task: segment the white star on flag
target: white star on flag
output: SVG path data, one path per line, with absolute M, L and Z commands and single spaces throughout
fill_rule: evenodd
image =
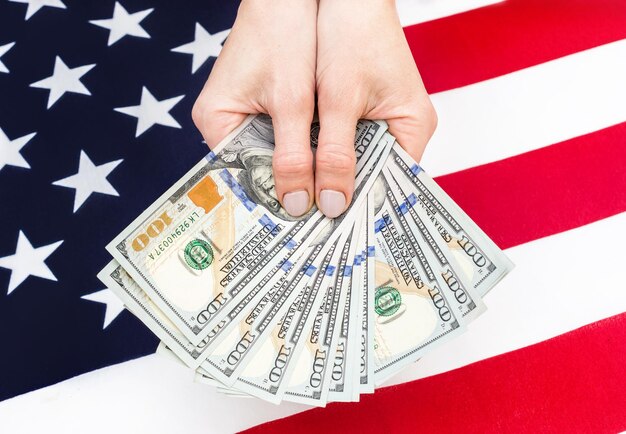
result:
M 7 165 L 29 169 L 30 169 L 30 165 L 28 163 L 20 153 L 21 150 L 37 133 L 31 133 L 15 139 L 14 140 L 10 140 L 0 127 L 0 171 Z
M 0 46 L 0 58 L 12 48 L 15 44 L 15 42 L 13 42 Z M 4 73 L 8 73 L 9 69 L 0 61 L 0 72 Z
M 45 263 L 45 261 L 63 242 L 63 240 L 41 247 L 34 248 L 24 233 L 20 229 L 15 254 L 0 258 L 0 267 L 12 270 L 9 283 L 7 295 L 19 286 L 30 275 L 50 280 L 57 281 L 57 279 Z
M 75 196 L 73 212 L 75 213 L 90 196 L 93 193 L 100 193 L 113 196 L 119 196 L 118 192 L 114 188 L 106 178 L 124 159 L 120 159 L 97 166 L 92 162 L 85 152 L 81 150 L 78 172 L 74 175 L 58 180 L 52 183 L 54 185 L 66 187 L 75 189 Z
M 42 8 L 47 6 L 52 7 L 66 9 L 66 7 L 61 0 L 9 0 L 12 2 L 20 3 L 24 3 L 28 4 L 25 20 L 27 20 L 31 17 Z
M 49 77 L 31 84 L 30 87 L 49 89 L 50 91 L 47 106 L 48 109 L 60 98 L 67 92 L 76 93 L 86 95 L 91 95 L 88 89 L 81 83 L 80 78 L 93 68 L 95 64 L 81 66 L 74 68 L 69 68 L 62 60 L 59 56 L 56 56 L 53 74 Z
M 90 23 L 109 30 L 108 46 L 112 45 L 127 35 L 144 38 L 150 38 L 150 35 L 141 27 L 140 22 L 148 16 L 154 9 L 152 8 L 130 14 L 127 11 L 119 2 L 115 2 L 113 17 L 109 19 L 91 20 Z
M 123 302 L 112 292 L 108 288 L 82 296 L 81 299 L 83 299 L 99 303 L 105 304 L 105 316 L 103 324 L 103 330 L 107 328 L 111 323 L 125 308 Z
M 196 23 L 195 30 L 195 37 L 194 41 L 188 43 L 172 49 L 171 51 L 181 53 L 192 54 L 192 73 L 195 73 L 206 60 L 210 57 L 217 57 L 221 51 L 222 47 L 222 44 L 232 29 L 225 30 L 212 35 L 198 23 Z
M 146 87 L 143 86 L 140 105 L 117 108 L 113 110 L 138 118 L 135 138 L 138 137 L 152 126 L 157 124 L 181 129 L 181 125 L 168 113 L 185 95 L 182 95 L 160 101 L 156 99 Z

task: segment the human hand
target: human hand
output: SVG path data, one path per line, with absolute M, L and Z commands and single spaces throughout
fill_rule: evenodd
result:
M 354 188 L 355 154 L 354 150 L 355 128 L 358 119 L 382 119 L 388 121 L 390 133 L 394 135 L 399 143 L 415 160 L 419 161 L 426 145 L 436 128 L 437 118 L 411 54 L 396 12 L 395 2 L 391 0 L 320 0 L 317 23 L 317 63 L 316 72 L 317 100 L 320 129 L 316 156 L 315 181 L 316 202 L 324 214 L 332 218 L 342 213 L 350 202 Z
M 315 98 L 316 26 L 317 0 L 301 0 L 295 5 L 291 0 L 274 0 L 267 2 L 244 0 L 241 4 L 232 30 L 192 111 L 193 120 L 209 146 L 214 147 L 250 114 L 266 113 L 271 116 L 274 130 L 275 146 L 272 161 L 274 179 L 263 179 L 263 185 L 275 184 L 275 188 L 268 187 L 259 189 L 276 197 L 291 216 L 301 216 L 311 208 L 314 199 L 313 158 L 310 143 L 310 128 L 314 112 Z

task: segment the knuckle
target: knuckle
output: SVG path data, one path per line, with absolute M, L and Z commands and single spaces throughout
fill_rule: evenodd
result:
M 301 176 L 305 175 L 312 170 L 312 157 L 311 153 L 296 151 L 289 151 L 285 152 L 275 152 L 273 159 L 273 168 L 275 177 L 284 178 L 294 176 Z
M 354 170 L 356 163 L 356 157 L 351 148 L 337 145 L 327 145 L 318 149 L 316 161 L 318 168 L 324 171 L 333 173 L 339 176 L 343 176 L 351 174 Z
M 191 114 L 193 122 L 198 129 L 201 129 L 203 121 L 204 113 L 204 108 L 202 102 L 198 99 L 197 99 L 194 104 L 192 108 Z
M 197 99 L 192 108 L 192 119 L 194 123 L 199 130 L 204 133 L 212 127 L 212 121 L 215 117 L 214 115 L 217 111 L 211 101 L 209 101 L 201 96 Z
M 288 116 L 308 114 L 310 112 L 312 113 L 314 106 L 314 100 L 313 91 L 299 87 L 295 87 L 288 90 L 285 90 L 273 96 L 272 101 L 272 106 L 277 116 Z
M 432 135 L 436 130 L 438 123 L 438 119 L 437 112 L 429 98 L 424 111 L 424 118 L 425 126 L 432 137 Z
M 432 137 L 438 125 L 438 117 L 435 109 L 430 99 L 427 96 L 426 99 L 421 99 L 410 105 L 409 112 L 410 113 L 409 118 L 411 121 L 412 128 L 423 132 L 428 137 Z

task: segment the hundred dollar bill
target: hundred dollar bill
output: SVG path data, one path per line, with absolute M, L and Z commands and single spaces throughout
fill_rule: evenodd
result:
M 121 299 L 130 311 L 137 317 L 163 342 L 173 351 L 181 362 L 193 369 L 197 368 L 205 358 L 206 342 L 202 342 L 197 345 L 192 344 L 169 319 L 150 299 L 147 295 L 116 261 L 112 260 L 97 276 L 116 296 Z
M 298 270 L 305 266 L 310 266 L 320 252 L 321 246 L 310 247 L 307 253 L 301 256 L 297 266 L 285 260 L 277 265 L 269 274 L 258 281 L 229 313 L 221 317 L 221 321 L 209 335 L 210 341 L 207 345 L 210 353 L 202 366 L 208 372 L 224 384 L 233 385 L 238 373 L 246 364 L 245 356 L 265 335 L 280 318 L 285 308 L 292 302 L 297 293 L 295 289 L 301 279 L 297 277 Z M 370 163 L 367 172 L 363 171 L 357 175 L 353 204 L 365 198 L 365 192 L 369 189 L 373 180 L 371 174 L 380 172 L 393 140 L 387 135 L 374 145 L 374 151 L 371 158 L 374 162 L 374 167 Z M 327 225 L 324 230 L 326 234 L 339 228 L 346 214 Z M 289 276 L 279 273 L 276 267 L 292 272 Z M 277 299 L 282 303 L 277 309 L 275 305 Z M 316 236 L 309 236 L 309 239 L 320 238 Z M 309 259 L 309 264 L 301 263 Z M 269 293 L 263 288 L 271 288 Z M 259 318 L 262 323 L 254 323 Z
M 228 313 L 220 317 L 220 321 L 205 338 L 208 355 L 200 367 L 227 384 L 231 384 L 236 378 L 232 376 L 234 367 L 238 364 L 239 358 L 231 348 L 238 342 L 244 342 L 248 340 L 249 325 L 254 317 L 266 306 L 271 306 L 271 302 L 289 283 L 294 271 L 307 264 L 303 263 L 314 246 L 309 249 L 293 255 L 289 255 L 276 265 L 261 279 L 257 279 L 256 283 L 245 289 L 246 294 Z M 319 230 L 311 229 L 311 237 L 316 238 L 319 234 Z
M 319 293 L 322 297 L 322 302 L 314 317 L 311 328 L 303 328 L 306 338 L 298 358 L 293 361 L 293 366 L 284 399 L 294 402 L 318 406 L 325 406 L 330 380 L 330 373 L 329 366 L 332 362 L 340 327 L 341 311 L 346 299 L 346 286 L 342 284 L 349 269 L 347 267 L 351 259 L 351 253 L 356 247 L 356 238 L 358 234 L 353 226 L 346 240 L 339 240 L 343 247 L 337 250 L 337 254 L 333 259 L 337 267 L 331 265 L 332 271 L 327 273 Z
M 233 386 L 239 374 L 250 360 L 246 356 L 262 344 L 277 321 L 283 316 L 291 301 L 290 294 L 297 294 L 301 287 L 319 267 L 320 258 L 323 248 L 322 244 L 317 244 L 295 264 L 291 266 L 288 273 L 280 278 L 276 282 L 262 297 L 257 303 L 250 306 L 242 306 L 241 312 L 235 312 L 235 316 L 223 333 L 224 337 L 214 345 L 210 346 L 209 354 L 201 367 L 213 377 L 228 386 Z
M 374 200 L 373 195 L 368 194 L 367 201 L 366 226 L 364 231 L 365 237 L 365 247 L 361 264 L 362 282 L 362 287 L 363 291 L 362 302 L 361 335 L 361 363 L 359 372 L 360 378 L 360 393 L 374 393 L 374 364 L 373 360 L 374 354 L 374 324 L 375 264 L 375 255 L 376 251 L 375 244 L 374 221 Z
M 463 270 L 464 274 L 470 276 L 473 287 L 478 290 L 479 296 L 483 296 L 515 266 L 495 244 L 466 214 L 423 170 L 399 145 L 395 145 L 391 153 L 387 167 L 396 177 L 398 184 L 406 197 L 414 197 L 423 206 L 432 222 Z
M 321 212 L 314 209 L 302 218 L 294 219 L 283 210 L 276 198 L 272 172 L 272 160 L 274 141 L 271 120 L 268 116 L 250 117 L 143 213 L 107 246 L 108 250 L 157 305 L 192 343 L 199 344 L 219 322 L 219 312 L 228 312 L 246 293 L 236 283 L 252 274 L 249 285 L 266 275 L 258 269 L 268 271 L 283 259 L 286 252 L 300 247 L 311 226 L 322 224 L 325 219 Z M 370 168 L 372 156 L 369 143 L 377 143 L 386 129 L 385 123 L 360 121 L 356 130 L 357 172 Z
M 227 370 L 220 369 L 220 372 L 212 373 L 221 381 L 229 381 L 222 377 L 226 375 L 230 379 L 237 377 L 253 357 L 262 342 L 285 313 L 284 309 L 292 304 L 299 293 L 298 288 L 300 278 L 297 274 L 284 288 L 277 291 L 282 295 L 278 298 L 280 302 L 278 308 L 275 302 L 268 308 L 257 310 L 244 327 L 239 328 L 238 333 L 242 334 L 241 338 L 230 342 L 230 349 L 226 351 L 229 355 L 234 352 L 238 355 L 230 361 L 222 357 L 212 361 L 213 355 L 208 356 L 207 361 L 217 367 L 220 362 L 222 367 L 230 364 Z M 381 172 L 393 142 L 393 137 L 386 133 L 377 145 L 376 163 L 367 172 L 357 178 L 352 202 L 345 213 L 341 216 L 333 220 L 332 238 L 348 229 L 351 221 L 351 209 L 356 209 L 366 200 L 366 193 L 371 187 L 377 174 Z M 273 394 L 267 399 L 278 400 L 288 384 L 281 377 L 275 382 L 280 383 L 281 389 L 256 388 L 256 392 Z M 309 258 L 319 255 L 320 260 L 324 258 L 325 250 L 329 248 L 331 243 L 327 241 L 323 249 L 314 251 Z M 258 386 L 260 380 L 266 385 L 273 379 L 257 377 L 254 385 Z M 255 332 L 249 334 L 248 327 Z M 251 381 L 245 384 L 251 385 Z M 240 384 L 240 388 L 245 387 Z
M 345 241 L 345 234 L 335 241 L 320 266 L 303 287 L 298 296 L 290 306 L 283 318 L 275 326 L 269 337 L 261 344 L 259 350 L 245 368 L 235 384 L 237 388 L 245 392 L 272 402 L 277 403 L 281 401 L 293 370 L 291 366 L 298 360 L 301 352 L 300 337 L 312 327 L 312 320 L 321 302 L 322 289 L 325 282 L 332 278 L 335 272 L 335 267 L 331 264 L 335 263 Z
M 231 388 L 227 388 L 207 374 L 203 375 L 196 373 L 193 381 L 212 386 L 219 392 L 234 397 L 239 397 L 252 398 L 252 396 Z M 182 366 L 186 365 L 162 340 L 157 347 L 156 353 L 165 357 L 169 360 L 174 362 Z
M 408 250 L 401 226 L 397 220 L 387 194 L 387 186 L 370 191 L 374 201 L 374 233 L 376 243 L 374 320 L 375 324 L 374 348 L 375 382 L 388 378 L 389 374 L 417 360 L 427 349 L 463 331 L 459 316 L 453 310 L 432 269 L 422 261 L 413 261 Z M 377 180 L 384 183 L 383 175 Z
M 436 229 L 422 208 L 414 205 L 416 200 L 412 201 L 405 197 L 396 179 L 389 170 L 384 169 L 380 179 L 384 181 L 384 186 L 391 208 L 404 233 L 403 238 L 414 262 L 423 262 L 425 267 L 431 267 L 435 274 L 439 287 L 445 291 L 452 307 L 458 315 L 466 321 L 474 319 L 484 312 L 486 308 L 480 297 L 472 286 L 471 280 L 465 275 L 458 271 L 462 269 L 454 257 L 450 253 L 444 241 L 437 234 Z
M 351 320 L 353 324 L 351 338 L 356 348 L 354 352 L 354 358 L 349 360 L 347 371 L 349 378 L 347 382 L 350 386 L 351 395 L 350 401 L 359 401 L 361 392 L 360 380 L 363 361 L 363 344 L 362 340 L 363 328 L 363 297 L 366 290 L 363 284 L 363 280 L 362 265 L 365 260 L 366 250 L 367 212 L 367 203 L 365 203 L 361 212 L 360 226 L 358 230 L 359 235 L 352 266 L 351 285 L 351 295 L 354 299 L 354 308 L 356 311 Z
M 352 384 L 350 380 L 354 379 L 353 373 L 357 371 L 356 364 L 358 357 L 359 347 L 357 337 L 357 315 L 359 303 L 358 296 L 355 296 L 352 275 L 352 266 L 354 260 L 356 245 L 356 241 L 350 251 L 346 263 L 342 264 L 344 268 L 337 278 L 338 280 L 336 284 L 345 295 L 343 303 L 339 305 L 340 311 L 339 335 L 331 365 L 327 368 L 330 372 L 330 379 L 328 399 L 332 401 L 352 401 Z M 357 230 L 357 237 L 361 234 Z
M 366 271 L 365 266 L 367 251 L 367 198 L 361 212 L 362 217 L 360 223 L 358 244 L 353 262 L 353 267 L 351 281 L 351 295 L 353 299 L 352 306 L 354 310 L 350 320 L 354 326 L 351 326 L 351 341 L 354 342 L 354 350 L 350 351 L 351 357 L 349 360 L 347 371 L 349 378 L 347 382 L 350 386 L 351 394 L 350 401 L 358 402 L 360 400 L 361 388 L 361 377 L 364 371 L 362 370 L 364 365 L 363 352 L 364 345 L 363 336 L 366 331 L 364 327 L 364 317 L 363 306 L 364 296 L 367 292 L 367 282 L 364 277 Z
M 243 321 L 239 327 L 229 334 L 229 338 L 219 342 L 216 353 L 211 353 L 205 361 L 213 367 L 204 366 L 215 378 L 226 384 L 231 385 L 258 347 L 258 343 L 263 341 L 266 336 L 280 319 L 299 293 L 296 289 L 302 279 L 298 274 L 302 268 L 302 263 L 294 268 L 296 275 L 284 280 L 273 296 L 275 300 L 271 303 L 264 302 L 249 315 L 245 316 L 244 309 L 235 316 Z M 348 228 L 349 221 L 345 217 L 351 214 L 349 210 L 353 208 L 358 208 L 363 203 L 376 175 L 380 173 L 393 143 L 393 137 L 387 134 L 376 144 L 376 152 L 374 158 L 375 164 L 369 167 L 368 171 L 357 176 L 356 185 L 352 202 L 345 213 L 332 221 L 331 233 L 339 233 Z M 310 263 L 305 266 L 311 266 L 320 267 L 312 261 L 321 262 L 325 254 L 322 250 L 330 248 L 328 241 L 326 246 L 322 248 L 319 244 L 313 248 L 305 255 Z M 233 319 L 230 328 L 238 322 Z M 229 332 L 225 331 L 223 335 Z
M 211 386 L 215 388 L 215 390 L 230 397 L 253 398 L 252 396 L 231 388 L 227 388 L 218 381 L 214 379 L 207 374 L 203 375 L 196 373 L 194 377 L 195 382 Z M 164 342 L 160 342 L 155 353 L 163 356 L 172 361 L 180 365 L 185 366 L 185 364 Z
M 261 319 L 267 319 L 270 312 L 274 316 L 281 314 L 284 318 L 285 302 L 285 294 L 300 290 L 303 284 L 308 283 L 311 276 L 317 275 L 316 272 L 321 266 L 319 258 L 323 248 L 320 243 L 310 248 L 309 254 L 292 266 L 289 273 L 280 279 L 252 310 L 248 314 L 228 336 L 218 343 L 214 357 L 209 356 L 206 363 L 196 371 L 204 377 L 220 378 L 227 386 L 234 388 L 237 381 L 236 368 L 240 373 L 246 366 L 240 363 L 248 352 L 263 345 L 269 333 L 276 324 L 275 320 L 270 323 Z M 324 251 L 324 258 L 328 253 L 328 247 Z M 331 243 L 330 250 L 334 249 L 335 243 Z M 261 318 L 255 327 L 255 322 L 257 318 Z
M 368 370 L 367 366 L 368 354 L 368 289 L 367 256 L 368 252 L 367 245 L 367 240 L 369 228 L 369 223 L 372 219 L 368 214 L 369 194 L 363 209 L 357 251 L 355 255 L 352 278 L 352 289 L 357 305 L 357 309 L 355 321 L 357 326 L 354 329 L 355 336 L 353 338 L 357 344 L 357 348 L 356 355 L 357 359 L 354 363 L 353 367 L 348 369 L 351 376 L 350 384 L 352 394 L 351 401 L 359 401 L 361 393 L 365 393 L 364 388 L 368 381 Z M 373 369 L 371 376 L 373 379 Z M 373 380 L 372 382 L 372 392 L 373 390 Z

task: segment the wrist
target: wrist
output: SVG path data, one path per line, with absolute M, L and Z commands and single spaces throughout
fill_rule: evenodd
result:
M 279 11 L 283 14 L 286 12 L 293 11 L 294 15 L 298 16 L 307 11 L 311 11 L 316 12 L 319 4 L 319 0 L 271 0 L 267 1 L 259 0 L 241 0 L 237 16 L 244 14 L 252 14 L 256 15 L 261 14 L 266 16 L 268 15 L 272 15 L 274 11 Z
M 326 8 L 333 7 L 351 8 L 355 11 L 358 11 L 359 9 L 372 7 L 379 8 L 389 8 L 395 10 L 396 6 L 396 0 L 318 0 L 317 2 L 321 8 L 321 6 Z

